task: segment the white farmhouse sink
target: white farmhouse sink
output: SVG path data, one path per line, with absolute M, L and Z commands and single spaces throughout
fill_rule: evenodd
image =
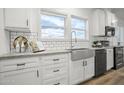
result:
M 81 48 L 77 49 L 70 49 L 71 51 L 71 60 L 73 61 L 85 59 L 95 56 L 95 51 L 91 49 L 85 48 Z

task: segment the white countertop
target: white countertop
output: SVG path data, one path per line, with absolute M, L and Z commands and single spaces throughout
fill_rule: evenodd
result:
M 9 58 L 14 58 L 21 57 L 34 56 L 38 56 L 43 55 L 41 56 L 46 55 L 52 54 L 65 53 L 69 53 L 72 51 L 70 50 L 62 49 L 64 50 L 47 50 L 42 52 L 32 53 L 31 52 L 27 53 L 9 53 L 1 55 L 0 54 L 0 59 Z M 92 48 L 88 48 L 94 50 L 105 49 L 112 48 L 114 47 L 106 47 L 98 48 L 94 48 L 90 47 Z
M 71 51 L 67 50 L 46 50 L 46 51 L 34 53 L 28 52 L 30 53 L 9 53 L 1 55 L 0 54 L 0 59 L 7 58 L 12 58 L 17 57 L 15 58 L 19 57 L 30 56 L 35 56 L 46 55 L 51 54 L 64 53 L 69 53 Z

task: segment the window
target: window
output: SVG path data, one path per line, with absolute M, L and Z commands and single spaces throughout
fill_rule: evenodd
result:
M 81 39 L 86 40 L 86 36 L 87 26 L 87 21 L 88 20 L 75 17 L 72 17 L 71 24 L 72 31 L 75 31 L 76 33 L 76 35 L 77 39 Z M 72 38 L 74 38 L 74 34 L 72 34 Z
M 65 25 L 65 17 L 56 15 L 48 15 L 44 14 L 46 15 L 42 14 L 41 17 L 41 30 L 42 38 L 52 39 L 50 38 L 55 39 L 57 38 L 58 39 L 61 38 L 59 39 L 64 39 Z

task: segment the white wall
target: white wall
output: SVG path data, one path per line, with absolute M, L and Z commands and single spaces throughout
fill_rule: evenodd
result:
M 55 13 L 62 14 L 67 16 L 67 23 L 66 28 L 67 26 L 66 31 L 66 35 L 69 34 L 67 35 L 71 35 L 71 24 L 70 26 L 71 22 L 70 24 L 71 20 L 71 15 L 78 16 L 76 17 L 84 18 L 88 19 L 89 25 L 89 31 L 87 35 L 87 36 L 89 39 L 89 41 L 85 41 L 83 47 L 89 47 L 91 39 L 91 34 L 92 36 L 91 32 L 92 34 L 92 14 L 94 10 L 95 9 L 87 8 L 43 8 L 40 10 L 45 11 L 51 12 Z M 71 37 L 72 36 L 68 36 L 67 39 L 70 39 Z
M 0 55 L 5 53 L 9 52 L 9 38 L 8 33 L 4 31 L 4 17 L 3 10 L 4 9 L 0 8 Z

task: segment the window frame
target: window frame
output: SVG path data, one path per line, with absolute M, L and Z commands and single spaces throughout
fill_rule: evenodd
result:
M 77 38 L 78 41 L 89 41 L 89 22 L 88 18 L 81 17 L 73 15 L 71 15 L 71 33 L 73 29 L 76 30 L 81 31 L 85 31 L 85 39 L 81 39 Z M 86 30 L 80 29 L 72 28 L 72 18 L 76 18 L 82 20 L 86 20 Z
M 57 40 L 65 40 L 66 39 L 66 36 L 67 36 L 66 33 L 68 33 L 66 32 L 66 28 L 68 28 L 66 27 L 67 15 L 61 14 L 60 13 L 52 12 L 51 11 L 44 11 L 44 10 L 42 10 L 40 11 L 40 19 L 41 19 L 41 17 L 42 15 L 55 16 L 55 17 L 64 17 L 64 37 L 63 38 L 57 38 L 55 37 L 55 38 L 44 38 L 42 37 L 42 27 L 40 26 L 40 35 L 42 40 L 50 40 L 51 41 L 51 40 L 56 40 L 57 39 Z M 63 27 L 58 27 L 58 28 L 63 28 Z M 41 20 L 40 20 L 41 21 Z

